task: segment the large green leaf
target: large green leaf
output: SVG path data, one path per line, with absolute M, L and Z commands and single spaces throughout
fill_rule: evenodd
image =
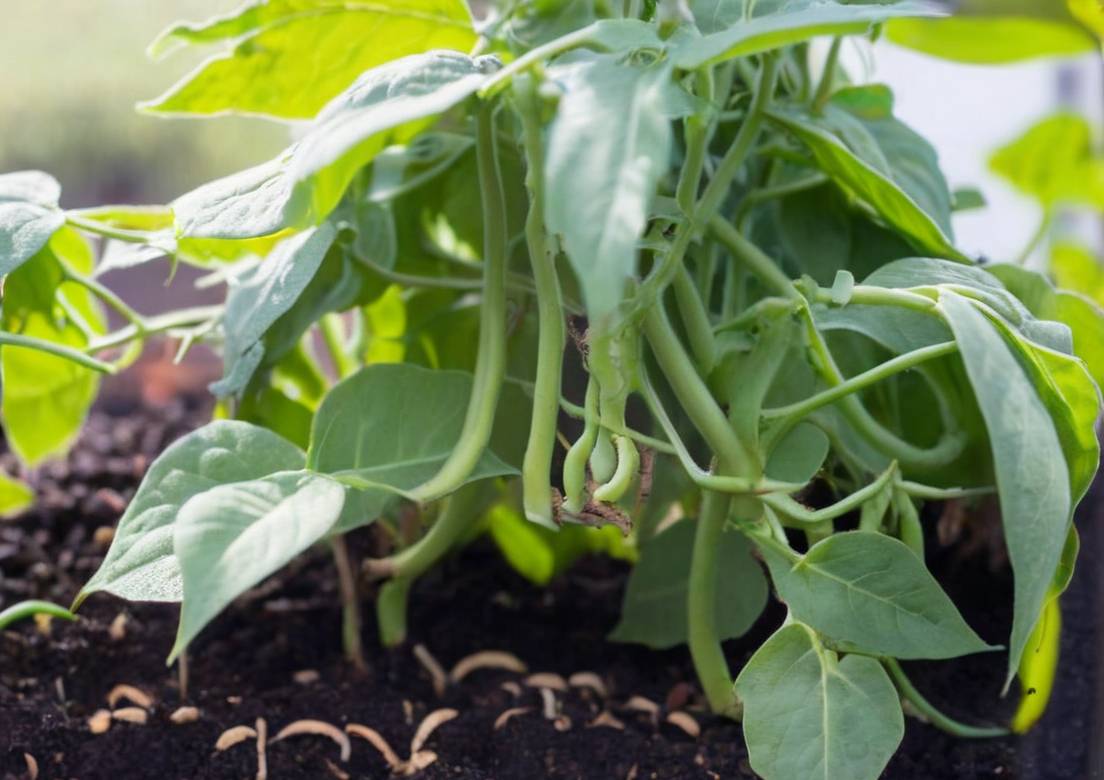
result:
M 37 171 L 26 171 L 0 175 L 0 278 L 9 274 L 41 250 L 53 235 L 65 222 L 65 217 L 58 207 L 61 189 L 57 181 L 47 174 Z
M 916 200 L 897 183 L 890 172 L 866 160 L 826 128 L 823 121 L 795 109 L 779 109 L 769 113 L 773 120 L 791 132 L 810 149 L 819 167 L 839 184 L 872 209 L 887 223 L 906 235 L 920 248 L 934 256 L 966 261 L 965 257 L 955 249 L 937 217 L 927 213 Z M 914 176 L 902 180 L 907 182 Z
M 671 151 L 672 137 L 670 117 L 678 97 L 667 66 L 636 67 L 622 63 L 619 58 L 604 56 L 569 68 L 561 81 L 566 87 L 549 130 L 546 170 L 547 191 L 546 214 L 549 230 L 562 236 L 564 248 L 580 282 L 592 323 L 609 314 L 620 303 L 626 283 L 636 271 L 637 242 L 642 235 L 659 178 L 666 172 Z
M 833 640 L 866 653 L 902 658 L 948 659 L 990 649 L 967 624 L 919 558 L 903 543 L 879 533 L 852 532 L 836 534 L 813 546 L 805 555 L 792 559 L 770 546 L 761 546 L 776 588 L 794 615 Z
M 435 371 L 408 364 L 381 364 L 366 367 L 333 388 L 318 409 L 313 426 L 307 466 L 312 470 L 332 475 L 363 492 L 362 515 L 342 522 L 341 530 L 373 520 L 388 502 L 434 476 L 458 442 L 472 385 L 471 375 L 454 371 Z M 518 473 L 488 450 L 484 452 L 467 482 Z
M 954 237 L 951 222 L 952 196 L 946 180 L 939 166 L 938 154 L 929 142 L 893 116 L 894 94 L 882 84 L 842 89 L 833 96 L 830 108 L 841 108 L 857 118 L 872 136 L 885 159 L 890 177 L 924 212 L 934 220 L 948 237 Z
M 827 0 L 793 0 L 775 7 L 774 12 L 760 15 L 703 37 L 684 35 L 677 41 L 673 57 L 680 68 L 692 70 L 729 59 L 759 54 L 823 35 L 861 34 L 871 30 L 878 24 L 894 18 L 941 16 L 942 12 L 932 4 L 911 0 L 870 4 L 848 4 Z
M 246 387 L 264 356 L 263 337 L 279 318 L 290 310 L 313 279 L 336 238 L 336 228 L 328 222 L 317 228 L 310 228 L 282 241 L 249 277 L 230 288 L 223 320 L 226 335 L 224 377 L 211 388 L 216 395 L 225 396 L 239 393 Z
M 1104 158 L 1094 153 L 1091 127 L 1083 117 L 1070 113 L 1060 113 L 1045 119 L 1028 129 L 1022 136 L 995 152 L 990 160 L 990 167 L 1023 193 L 1038 200 L 1047 210 L 1061 203 L 1084 205 L 1104 209 Z
M 1069 524 L 1071 505 L 1069 473 L 1053 421 L 1031 380 L 997 329 L 972 303 L 953 293 L 943 293 L 942 306 L 956 338 L 989 432 L 1006 540 L 1015 577 L 1015 605 L 1009 653 L 1009 682 L 1016 672 L 1028 638 L 1040 614 L 1049 587 L 1060 560 Z
M 78 603 L 94 592 L 103 590 L 133 601 L 179 601 L 182 596 L 180 569 L 173 548 L 174 527 L 181 509 L 188 500 L 220 485 L 256 480 L 277 472 L 301 469 L 305 461 L 304 453 L 285 439 L 265 429 L 239 421 L 216 421 L 184 437 L 169 447 L 151 465 L 137 492 L 120 521 L 110 549 L 102 565 L 78 596 Z
M 232 41 L 233 48 L 206 61 L 166 93 L 142 107 L 161 113 L 191 114 L 242 113 L 293 119 L 312 118 L 324 104 L 366 71 L 405 56 L 435 49 L 471 50 L 476 38 L 468 10 L 463 0 L 373 0 L 370 4 L 340 0 L 256 0 L 230 15 L 197 25 L 181 24 L 168 29 L 152 46 L 154 53 L 162 53 L 179 45 Z
M 1003 16 L 978 17 L 960 16 L 938 20 L 907 19 L 890 21 L 887 27 L 887 38 L 894 43 L 931 55 L 960 62 L 976 64 L 1001 64 L 1041 57 L 1066 57 L 1083 55 L 1100 47 L 1086 31 L 1068 22 L 1010 14 Z M 1056 0 L 1045 1 L 1059 6 Z
M 25 462 L 32 466 L 67 451 L 75 439 L 99 388 L 99 374 L 66 359 L 32 349 L 5 347 L 0 352 L 3 395 L 0 413 L 10 448 Z M 102 334 L 105 323 L 98 301 L 84 288 L 64 281 L 64 265 L 79 273 L 90 274 L 94 263 L 90 246 L 74 231 L 65 227 L 57 231 L 37 254 L 5 279 L 3 293 L 3 308 L 0 325 L 3 330 L 49 341 L 80 350 L 89 344 L 85 329 Z
M 301 139 L 274 160 L 205 185 L 173 202 L 177 235 L 194 238 L 252 238 L 320 223 L 337 205 L 356 173 L 389 144 L 405 143 L 433 123 L 437 115 L 447 111 L 475 92 L 497 65 L 495 57 L 471 58 L 455 52 L 439 51 L 401 58 L 364 73 L 353 85 L 329 102 Z
M 904 354 L 921 348 L 951 341 L 953 337 L 944 322 L 925 313 L 899 307 L 850 304 L 843 307 L 814 306 L 813 312 L 818 328 L 823 331 L 846 330 L 862 334 L 897 354 Z
M 34 491 L 26 484 L 5 474 L 0 473 L 0 519 L 12 517 L 31 507 L 34 503 L 35 495 Z
M 799 623 L 780 628 L 750 659 L 736 681 L 736 692 L 744 706 L 743 728 L 753 770 L 767 780 L 877 780 L 904 735 L 904 721 L 898 695 L 882 666 L 874 659 L 852 655 L 839 660 L 836 654 L 819 647 L 810 630 Z
M 273 474 L 253 481 L 217 486 L 191 497 L 180 509 L 174 528 L 174 547 L 182 575 L 183 597 L 178 633 L 169 660 L 174 660 L 206 625 L 236 597 L 276 571 L 328 534 L 342 513 L 346 490 L 331 478 L 300 471 Z
M 640 559 L 630 575 L 623 602 L 620 621 L 608 638 L 614 641 L 643 644 L 654 649 L 668 649 L 688 642 L 688 585 L 696 522 L 680 521 L 649 541 L 642 549 Z M 743 535 L 728 531 L 720 539 L 720 558 L 722 562 L 718 576 L 715 623 L 719 639 L 725 640 L 741 636 L 750 629 L 766 605 L 768 590 L 766 579 L 760 566 L 751 555 L 751 549 Z

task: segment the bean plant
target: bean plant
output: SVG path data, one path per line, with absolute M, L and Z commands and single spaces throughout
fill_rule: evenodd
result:
M 998 504 L 1014 581 L 1011 633 L 991 662 L 1037 677 L 1035 650 L 1071 574 L 1078 543 L 1071 516 L 1096 472 L 1104 314 L 1029 268 L 972 257 L 955 246 L 951 221 L 977 194 L 950 191 L 930 144 L 895 117 L 891 90 L 855 80 L 841 64 L 841 51 L 883 33 L 931 51 L 942 13 L 924 2 L 805 0 L 511 0 L 474 17 L 461 0 L 255 0 L 225 17 L 169 28 L 150 48 L 155 56 L 206 46 L 216 53 L 142 111 L 162 116 L 250 114 L 289 124 L 295 141 L 276 158 L 202 186 L 163 207 L 59 208 L 59 184 L 40 171 L 0 176 L 3 420 L 10 447 L 30 466 L 66 451 L 95 397 L 100 375 L 124 369 L 154 336 L 215 347 L 224 362 L 215 420 L 173 444 L 153 463 L 123 517 L 105 562 L 76 600 L 103 591 L 134 601 L 181 602 L 174 661 L 232 600 L 316 544 L 332 546 L 342 587 L 347 652 L 362 664 L 356 570 L 343 536 L 373 522 L 393 540 L 394 552 L 363 567 L 379 585 L 376 609 L 383 644 L 403 642 L 411 583 L 486 528 L 512 563 L 540 582 L 586 550 L 635 560 L 614 640 L 664 648 L 687 644 L 707 703 L 716 714 L 742 719 L 752 767 L 765 778 L 877 778 L 904 735 L 902 699 L 930 723 L 967 738 L 1006 732 L 952 721 L 924 700 L 898 662 L 997 651 L 970 627 L 924 563 L 940 505 L 975 522 L 986 504 Z M 102 275 L 163 259 L 203 269 L 202 285 L 225 285 L 225 303 L 144 317 L 102 283 Z M 788 616 L 738 671 L 721 643 L 748 632 L 774 590 Z

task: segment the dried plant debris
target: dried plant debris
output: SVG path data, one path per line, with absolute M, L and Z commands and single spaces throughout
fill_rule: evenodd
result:
M 36 758 L 32 755 L 28 753 L 24 753 L 23 756 L 29 780 L 36 780 L 39 776 L 39 766 Z
M 275 743 L 289 737 L 300 735 L 316 735 L 328 737 L 340 747 L 340 758 L 342 762 L 348 762 L 351 752 L 351 743 L 346 733 L 329 723 L 323 721 L 310 719 L 303 719 L 290 724 L 281 729 L 271 741 Z
M 587 726 L 590 728 L 599 727 L 607 727 L 622 731 L 626 728 L 623 721 L 614 716 L 609 710 L 603 710 L 600 714 L 593 719 Z
M 95 735 L 99 735 L 105 733 L 111 728 L 112 716 L 111 712 L 105 709 L 101 709 L 96 711 L 93 715 L 89 717 L 87 722 L 90 732 Z
M 139 725 L 145 725 L 148 720 L 148 712 L 142 708 L 136 707 L 125 707 L 111 711 L 111 715 L 114 720 Z
M 560 692 L 566 692 L 569 686 L 566 680 L 558 674 L 545 672 L 532 674 L 524 680 L 525 685 L 531 687 L 548 689 Z
M 568 684 L 574 688 L 588 689 L 594 691 L 600 698 L 604 699 L 608 698 L 608 689 L 600 676 L 592 672 L 577 672 L 568 677 Z
M 439 698 L 443 697 L 448 683 L 448 676 L 441 665 L 424 644 L 416 644 L 413 649 L 413 654 L 429 675 L 435 695 Z
M 514 707 L 506 710 L 499 714 L 493 725 L 493 730 L 498 731 L 505 727 L 509 721 L 515 717 L 527 714 L 533 711 L 531 707 Z
M 215 746 L 215 750 L 221 752 L 229 749 L 243 742 L 257 737 L 257 731 L 253 728 L 248 726 L 240 725 L 228 729 L 221 734 L 218 739 Z
M 457 683 L 473 672 L 484 669 L 492 669 L 524 674 L 528 671 L 526 664 L 514 655 L 504 651 L 488 650 L 475 653 L 464 658 L 456 663 L 448 675 L 452 683 Z
M 666 718 L 666 722 L 680 729 L 689 736 L 694 739 L 699 739 L 701 732 L 701 728 L 697 721 L 690 715 L 683 711 L 676 711 L 668 714 Z
M 197 722 L 200 717 L 200 713 L 199 709 L 193 706 L 181 706 L 170 715 L 170 721 L 177 725 L 182 725 Z
M 152 697 L 141 690 L 133 686 L 125 684 L 118 684 L 107 695 L 106 699 L 110 708 L 115 708 L 121 700 L 125 700 L 144 709 L 151 709 L 154 703 Z
M 263 718 L 258 718 L 255 723 L 256 729 L 256 748 L 258 767 L 256 780 L 267 780 L 267 721 Z
M 394 774 L 410 777 L 426 768 L 436 761 L 438 757 L 435 752 L 422 749 L 425 743 L 433 733 L 443 724 L 457 717 L 459 713 L 453 709 L 439 709 L 427 715 L 417 729 L 411 741 L 409 758 L 403 761 L 378 731 L 360 724 L 350 724 L 346 726 L 346 733 L 365 739 L 377 749 Z

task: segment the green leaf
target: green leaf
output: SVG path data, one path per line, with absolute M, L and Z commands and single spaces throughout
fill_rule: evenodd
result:
M 33 505 L 35 498 L 35 492 L 26 484 L 5 474 L 0 473 L 0 519 L 15 517 Z
M 179 565 L 173 549 L 174 527 L 181 509 L 188 500 L 220 485 L 260 479 L 272 473 L 301 469 L 305 461 L 304 453 L 285 439 L 265 429 L 240 421 L 216 421 L 180 439 L 163 452 L 152 464 L 118 525 L 112 544 L 102 565 L 78 596 L 78 604 L 95 591 L 106 591 L 133 601 L 181 601 L 182 593 Z
M 815 118 L 793 109 L 778 109 L 768 114 L 779 124 L 790 131 L 810 149 L 819 168 L 872 209 L 886 222 L 907 236 L 920 248 L 934 256 L 969 262 L 952 244 L 950 238 L 940 225 L 937 217 L 927 213 L 892 177 L 891 173 L 864 159 L 828 130 Z
M 1023 193 L 1039 201 L 1046 210 L 1060 204 L 1075 204 L 1104 209 L 1104 158 L 1094 154 L 1091 126 L 1083 117 L 1070 113 L 1060 113 L 1043 120 L 1029 129 L 1019 138 L 996 151 L 990 159 L 990 168 Z
M 182 653 L 201 630 L 236 597 L 257 584 L 328 534 L 341 515 L 345 500 L 345 489 L 332 479 L 315 474 L 293 471 L 274 474 L 253 481 L 220 485 L 193 496 L 180 508 L 174 528 L 174 548 L 180 567 L 183 589 L 183 598 L 178 634 L 169 658 L 170 663 Z
M 326 102 L 350 85 L 361 73 L 402 57 L 437 49 L 470 50 L 477 40 L 469 13 L 463 0 L 377 0 L 371 3 L 351 3 L 340 0 L 263 0 L 251 3 L 231 15 L 200 25 L 178 25 L 166 31 L 151 47 L 155 53 L 163 53 L 179 43 L 207 43 L 231 40 L 233 48 L 204 62 L 162 96 L 141 106 L 156 113 L 189 114 L 246 113 L 288 119 L 312 118 Z M 322 52 L 340 53 L 321 57 Z
M 1060 560 L 1071 513 L 1069 474 L 1059 439 L 1050 415 L 1029 378 L 995 326 L 968 301 L 951 292 L 942 295 L 942 307 L 955 336 L 989 432 L 1007 544 L 1015 578 L 1015 600 L 1012 632 L 1010 642 L 1008 682 L 1014 676 L 1029 636 L 1041 612 L 1048 589 Z
M 1099 306 L 1104 304 L 1104 267 L 1092 251 L 1078 244 L 1067 241 L 1055 243 L 1051 251 L 1050 270 L 1059 288 L 1076 292 L 1088 297 Z
M 603 56 L 572 67 L 563 75 L 564 92 L 549 130 L 546 164 L 547 197 L 546 217 L 549 230 L 562 236 L 564 248 L 582 287 L 589 317 L 595 323 L 611 312 L 621 300 L 626 283 L 636 272 L 637 243 L 642 234 L 659 179 L 666 171 L 671 153 L 672 135 L 670 117 L 676 94 L 668 66 L 635 67 L 623 64 L 616 58 Z
M 752 769 L 766 780 L 877 780 L 904 735 L 904 720 L 897 692 L 881 665 L 874 659 L 851 655 L 839 660 L 835 654 L 820 647 L 809 629 L 797 623 L 780 628 L 750 659 L 735 682 L 736 693 L 744 705 L 743 727 Z
M 863 34 L 889 19 L 898 18 L 941 16 L 942 12 L 930 4 L 908 0 L 876 4 L 845 4 L 828 0 L 794 0 L 780 6 L 774 13 L 763 14 L 703 37 L 684 35 L 677 40 L 673 56 L 677 66 L 687 70 L 693 70 L 734 58 L 754 55 L 802 42 L 823 35 Z
M 818 328 L 823 331 L 846 330 L 862 334 L 897 354 L 904 354 L 928 346 L 951 341 L 953 337 L 944 323 L 938 319 L 922 312 L 897 307 L 850 304 L 843 307 L 813 306 L 813 312 Z
M 958 16 L 939 20 L 893 20 L 886 26 L 886 36 L 891 42 L 937 57 L 972 64 L 1001 64 L 1042 57 L 1060 57 L 1080 56 L 1100 46 L 1085 31 L 1070 23 L 1009 14 L 1005 16 L 973 17 Z
M 622 607 L 621 619 L 608 638 L 614 641 L 643 644 L 654 649 L 668 649 L 687 642 L 688 618 L 687 592 L 696 523 L 683 519 L 648 542 L 641 551 L 641 557 L 630 575 Z M 760 566 L 751 555 L 751 549 L 743 535 L 727 531 L 720 540 L 721 565 L 717 583 L 716 622 L 718 638 L 724 640 L 741 636 L 748 631 L 765 608 L 768 592 L 766 579 Z
M 335 240 L 338 231 L 332 224 L 326 223 L 317 228 L 309 228 L 281 242 L 253 273 L 229 289 L 223 324 L 226 335 L 224 377 L 210 388 L 218 396 L 236 395 L 245 389 L 264 356 L 263 337 L 279 318 L 292 308 L 314 277 Z
M 471 375 L 454 371 L 434 371 L 407 364 L 380 364 L 367 367 L 333 387 L 317 411 L 313 427 L 307 467 L 315 471 L 332 475 L 364 493 L 364 515 L 341 523 L 341 532 L 374 519 L 386 504 L 434 475 L 458 443 L 472 384 Z M 466 482 L 518 473 L 487 449 Z
M 300 228 L 320 223 L 334 210 L 357 172 L 390 144 L 405 143 L 432 124 L 436 117 L 472 95 L 498 65 L 494 57 L 471 58 L 455 52 L 439 51 L 402 58 L 364 73 L 354 84 L 327 104 L 301 139 L 274 160 L 205 185 L 173 202 L 177 235 L 194 238 L 250 238 L 271 235 L 287 228 Z
M 797 425 L 781 439 L 770 454 L 765 467 L 765 473 L 770 479 L 797 484 L 804 484 L 812 480 L 822 467 L 828 455 L 830 443 L 824 432 L 813 424 L 804 422 Z
M 905 659 L 946 659 L 991 649 L 967 624 L 919 558 L 906 545 L 886 535 L 861 531 L 836 534 L 814 545 L 805 555 L 791 558 L 771 546 L 760 545 L 779 594 L 794 616 L 833 640 L 865 653 Z
M 857 118 L 872 136 L 885 159 L 890 177 L 919 207 L 937 223 L 947 237 L 953 237 L 951 218 L 952 196 L 946 180 L 940 168 L 937 152 L 928 141 L 893 116 L 894 95 L 884 84 L 842 89 L 833 96 L 830 107 L 843 109 Z
M 61 189 L 57 181 L 47 174 L 37 171 L 25 171 L 0 175 L 0 278 L 8 275 L 41 250 L 53 235 L 65 222 L 65 217 L 58 207 Z
M 100 374 L 68 360 L 31 349 L 5 347 L 0 352 L 0 370 L 3 392 L 0 414 L 11 450 L 23 461 L 32 466 L 65 453 L 74 442 L 99 388 Z M 64 228 L 57 231 L 42 250 L 5 279 L 0 327 L 4 331 L 37 338 L 82 350 L 88 343 L 86 332 L 102 333 L 104 329 L 103 315 L 96 297 L 80 286 L 63 282 L 64 266 L 83 274 L 91 274 L 93 263 L 92 250 L 76 231 Z

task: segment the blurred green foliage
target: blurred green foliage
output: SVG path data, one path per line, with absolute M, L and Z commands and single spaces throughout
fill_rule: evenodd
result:
M 146 58 L 145 49 L 161 30 L 178 19 L 201 19 L 235 8 L 238 0 L 53 0 L 4 0 L 5 25 L 0 35 L 0 171 L 38 168 L 51 170 L 63 183 L 63 206 L 75 207 L 108 202 L 165 202 L 207 180 L 241 168 L 243 164 L 268 159 L 287 143 L 287 128 L 260 120 L 231 117 L 200 123 L 183 120 L 164 120 L 137 113 L 135 103 L 159 95 L 209 53 L 184 52 L 156 63 Z

